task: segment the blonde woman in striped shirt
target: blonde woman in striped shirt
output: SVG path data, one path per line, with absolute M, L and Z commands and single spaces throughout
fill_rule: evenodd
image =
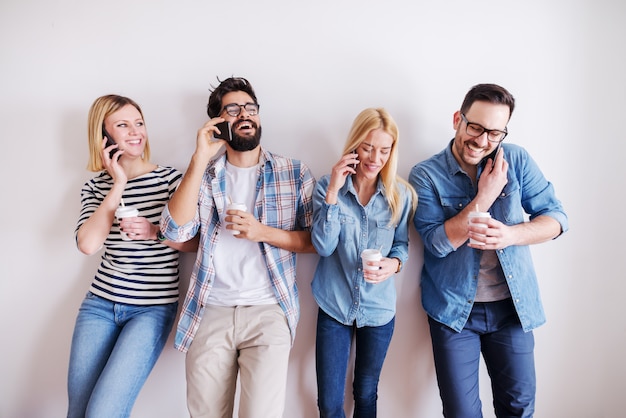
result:
M 73 335 L 68 376 L 69 417 L 128 417 L 138 394 L 164 347 L 176 316 L 178 303 L 178 251 L 196 251 L 197 240 L 180 243 L 169 242 L 159 232 L 158 224 L 163 208 L 183 176 L 177 169 L 151 164 L 148 137 L 141 109 L 132 99 L 116 95 L 107 95 L 96 99 L 89 112 L 88 123 L 89 161 L 88 170 L 100 173 L 84 185 L 81 192 L 81 209 L 75 234 L 78 249 L 86 255 L 96 254 L 103 248 L 100 264 L 79 310 Z M 122 205 L 138 208 L 138 215 L 121 221 L 115 220 L 115 210 Z

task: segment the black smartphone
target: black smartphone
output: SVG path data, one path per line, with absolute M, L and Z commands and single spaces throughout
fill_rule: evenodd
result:
M 497 154 L 501 146 L 501 143 L 503 142 L 500 142 L 492 153 L 491 153 L 482 160 L 481 163 L 484 166 L 489 158 L 493 159 L 492 160 L 491 167 L 492 169 L 495 165 L 495 162 Z
M 103 126 L 102 131 L 102 135 L 107 138 L 106 145 L 105 143 L 105 148 L 106 148 L 112 145 L 115 145 L 115 143 L 110 135 Z M 114 155 L 119 149 L 120 148 L 113 148 L 115 149 L 111 150 L 109 155 L 111 159 L 112 159 Z
M 225 121 L 218 123 L 214 126 L 219 129 L 220 133 L 214 133 L 214 137 L 218 139 L 223 139 L 227 141 L 231 141 L 232 139 L 232 134 L 230 122 L 226 121 Z
M 352 163 L 354 164 L 350 164 L 350 167 L 356 170 L 357 164 L 358 163 Z M 356 149 L 352 149 L 354 150 L 350 151 L 350 154 L 352 154 L 356 153 Z M 357 157 L 358 159 L 358 154 Z

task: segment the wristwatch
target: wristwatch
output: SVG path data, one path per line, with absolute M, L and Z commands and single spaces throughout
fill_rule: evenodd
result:
M 401 272 L 403 266 L 402 262 L 399 258 L 395 257 L 392 258 L 396 258 L 394 259 L 398 260 L 398 267 L 395 273 L 397 274 L 397 273 Z
M 157 241 L 162 242 L 166 241 L 167 238 L 163 235 L 160 229 L 159 229 L 156 234 L 156 237 Z

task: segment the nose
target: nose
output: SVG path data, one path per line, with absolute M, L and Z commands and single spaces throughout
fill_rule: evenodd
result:
M 486 131 L 480 135 L 476 137 L 475 138 L 476 142 L 480 144 L 479 145 L 484 147 L 485 146 L 489 145 L 488 136 L 488 132 Z
M 242 119 L 246 118 L 250 116 L 248 112 L 245 108 L 244 106 L 240 106 L 240 112 L 238 116 L 238 118 Z
M 380 150 L 372 149 L 369 152 L 369 157 L 370 161 L 374 162 L 378 159 L 380 158 L 380 154 L 381 154 Z

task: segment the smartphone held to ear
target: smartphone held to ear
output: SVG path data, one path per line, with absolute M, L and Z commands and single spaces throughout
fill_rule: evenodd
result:
M 357 165 L 357 163 L 352 163 L 354 164 L 350 164 L 350 167 L 354 169 L 356 169 Z M 351 151 L 350 154 L 354 154 L 356 153 L 356 149 L 355 149 Z M 358 158 L 358 153 L 357 156 L 356 158 Z
M 217 139 L 222 139 L 227 141 L 231 141 L 232 139 L 232 134 L 230 122 L 226 121 L 225 121 L 218 123 L 214 126 L 221 132 L 219 133 L 215 132 L 213 136 Z
M 115 145 L 115 143 L 110 135 L 103 126 L 102 131 L 103 138 L 104 137 L 106 137 L 107 141 L 106 140 L 105 148 L 109 147 L 110 146 Z M 111 150 L 109 155 L 111 159 L 112 159 L 114 155 L 119 149 L 120 148 L 115 148 Z
M 481 163 L 484 166 L 488 160 L 488 159 L 492 158 L 491 167 L 492 169 L 495 165 L 495 162 L 497 154 L 501 147 L 501 142 L 496 146 L 495 150 L 482 160 Z

